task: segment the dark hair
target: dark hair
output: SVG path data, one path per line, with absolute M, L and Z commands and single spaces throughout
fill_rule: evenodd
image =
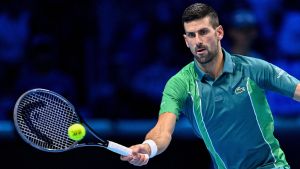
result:
M 210 6 L 202 3 L 194 3 L 186 8 L 183 13 L 182 18 L 182 23 L 190 22 L 191 21 L 204 18 L 207 16 L 211 17 L 210 18 L 210 23 L 215 29 L 218 25 L 219 27 L 219 22 L 218 15 L 214 9 Z

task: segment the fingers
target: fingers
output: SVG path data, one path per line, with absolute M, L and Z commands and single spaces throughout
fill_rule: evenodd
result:
M 134 155 L 133 154 L 133 158 L 128 162 L 131 164 L 137 166 L 142 166 L 147 164 L 149 159 L 147 158 L 146 157 L 144 154 L 139 154 L 141 153 Z
M 148 163 L 149 159 L 150 158 L 145 157 L 148 155 L 138 153 L 137 154 L 133 154 L 128 156 L 122 156 L 119 158 L 123 161 L 127 161 L 131 164 L 136 166 L 140 166 L 145 165 Z
M 132 155 L 128 155 L 130 156 L 122 156 L 119 158 L 123 161 L 131 161 L 133 159 Z
M 123 161 L 127 161 L 131 164 L 137 166 L 142 166 L 147 164 L 149 160 L 147 152 L 145 149 L 145 146 L 140 144 L 141 145 L 137 145 L 130 147 L 132 150 L 132 154 L 128 156 L 122 156 L 119 158 Z

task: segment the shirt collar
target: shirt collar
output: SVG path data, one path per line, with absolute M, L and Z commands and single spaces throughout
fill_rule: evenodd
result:
M 229 73 L 233 73 L 233 69 L 234 65 L 232 61 L 232 57 L 226 50 L 222 48 L 223 55 L 225 58 L 223 70 L 223 74 L 225 72 Z M 197 74 L 200 80 L 204 77 L 206 73 L 202 71 L 200 67 L 197 64 L 195 58 L 194 60 L 194 66 Z

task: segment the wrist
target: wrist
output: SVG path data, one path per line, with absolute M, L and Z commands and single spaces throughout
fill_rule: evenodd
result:
M 149 159 L 150 158 L 152 158 L 157 155 L 157 151 L 158 149 L 156 144 L 153 140 L 149 139 L 145 140 L 142 144 L 146 144 L 145 143 L 149 145 L 151 153 L 150 151 Z

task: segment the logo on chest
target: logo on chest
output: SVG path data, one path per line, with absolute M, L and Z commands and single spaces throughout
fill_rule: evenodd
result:
M 247 90 L 244 88 L 246 87 L 240 87 L 240 86 L 236 88 L 235 91 L 236 96 L 237 95 L 242 93 Z

